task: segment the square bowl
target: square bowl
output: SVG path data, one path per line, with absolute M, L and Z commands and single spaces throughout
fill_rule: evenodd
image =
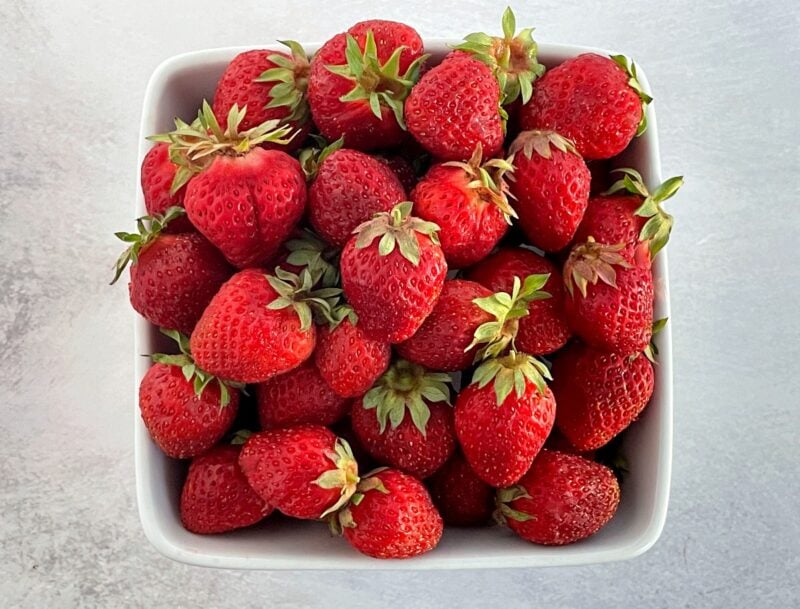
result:
M 666 518 L 670 483 L 673 407 L 671 337 L 669 324 L 657 338 L 660 353 L 653 398 L 638 421 L 626 432 L 623 447 L 631 468 L 622 486 L 622 499 L 615 517 L 598 534 L 572 545 L 557 547 L 538 546 L 522 540 L 508 530 L 447 528 L 439 546 L 433 551 L 409 560 L 376 560 L 357 553 L 343 540 L 330 537 L 323 523 L 271 517 L 255 527 L 215 536 L 200 536 L 183 529 L 179 516 L 179 496 L 186 465 L 163 455 L 150 438 L 138 412 L 138 385 L 151 363 L 141 355 L 162 350 L 163 338 L 156 328 L 137 315 L 135 326 L 135 453 L 138 508 L 145 535 L 163 555 L 188 564 L 210 567 L 245 569 L 430 569 L 509 568 L 590 564 L 632 558 L 648 550 L 659 538 Z M 139 165 L 149 149 L 145 136 L 171 129 L 173 117 L 192 118 L 202 99 L 211 99 L 218 79 L 229 61 L 237 54 L 255 47 L 230 47 L 182 54 L 166 60 L 154 72 L 146 88 L 141 125 Z M 652 103 L 647 109 L 648 130 L 622 154 L 621 164 L 637 168 L 651 188 L 661 182 L 656 119 Z M 669 293 L 666 250 L 654 260 L 656 318 L 669 316 Z M 610 56 L 611 51 L 570 45 L 540 44 L 539 61 L 550 67 L 587 51 Z M 426 51 L 438 62 L 458 40 L 426 40 Z M 142 192 L 137 188 L 135 210 L 137 218 L 146 214 Z M 638 67 L 638 77 L 645 91 L 650 90 L 644 71 Z M 310 54 L 319 46 L 307 43 L 306 49 Z

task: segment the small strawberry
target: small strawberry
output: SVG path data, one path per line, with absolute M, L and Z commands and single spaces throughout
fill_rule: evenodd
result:
M 635 136 L 641 135 L 646 129 L 645 106 L 653 99 L 645 93 L 637 79 L 635 65 L 623 56 L 617 55 L 610 58 L 588 52 L 568 60 L 547 72 L 537 83 L 530 101 L 521 108 L 520 115 L 521 127 L 526 130 L 537 129 L 552 130 L 573 141 L 580 155 L 586 159 L 606 159 L 621 153 Z
M 417 177 L 414 168 L 405 157 L 396 154 L 381 154 L 373 156 L 377 159 L 388 166 L 394 173 L 400 181 L 407 194 L 412 192 L 417 183 Z
M 512 351 L 509 355 L 485 361 L 474 373 L 472 383 L 459 393 L 455 406 L 455 423 L 456 433 L 467 461 L 481 479 L 494 487 L 504 487 L 516 483 L 527 470 L 544 443 L 553 426 L 556 408 L 555 400 L 543 377 L 550 378 L 549 372 L 543 363 L 526 354 Z
M 229 429 L 237 414 L 241 384 L 217 378 L 197 366 L 191 356 L 187 337 L 173 330 L 161 330 L 165 334 L 178 342 L 181 353 L 177 355 L 156 354 L 152 356 L 154 362 L 141 381 L 139 391 L 139 405 L 142 419 L 152 438 L 162 451 L 170 457 L 182 459 L 199 455 L 215 445 Z
M 432 499 L 439 511 L 446 525 L 457 526 L 478 526 L 486 524 L 492 515 L 494 500 L 494 489 L 478 477 L 461 454 L 457 453 L 429 479 L 428 484 Z
M 184 187 L 179 188 L 176 192 L 172 193 L 171 188 L 178 167 L 170 159 L 168 143 L 159 142 L 146 154 L 141 166 L 140 179 L 146 209 L 149 216 L 164 215 L 170 207 L 183 207 Z M 165 232 L 176 233 L 193 231 L 193 227 L 186 216 L 180 216 L 173 219 L 168 226 L 164 228 Z
M 264 501 L 288 516 L 303 519 L 319 519 L 342 508 L 354 493 L 359 480 L 357 464 L 347 443 L 324 427 L 316 425 L 302 425 L 294 427 L 266 431 L 253 434 L 245 443 L 239 458 L 239 464 L 250 485 Z
M 455 448 L 452 409 L 449 402 L 449 375 L 441 373 L 430 373 L 420 366 L 399 359 L 379 380 L 374 387 L 353 404 L 351 415 L 352 426 L 362 445 L 375 459 L 403 470 L 419 478 L 426 478 L 445 463 Z
M 412 476 L 393 469 L 383 469 L 359 482 L 358 490 L 347 507 L 337 515 L 333 525 L 342 532 L 346 540 L 359 552 L 375 558 L 408 558 L 430 551 L 438 544 L 443 532 L 443 521 L 431 500 L 429 493 L 421 482 Z
M 486 64 L 464 52 L 454 52 L 447 56 L 444 61 L 424 74 L 408 96 L 405 107 L 405 114 L 409 132 L 435 157 L 444 161 L 467 161 L 472 155 L 477 145 L 481 144 L 486 158 L 492 158 L 501 152 L 504 136 L 504 113 L 500 107 L 501 91 L 492 71 Z
M 534 543 L 546 545 L 564 545 L 589 537 L 602 528 L 615 514 L 621 496 L 618 482 L 609 468 L 578 456 L 544 449 L 534 461 L 531 468 L 514 487 L 498 490 L 498 517 L 503 519 L 511 530 L 523 538 Z
M 533 355 L 542 355 L 554 352 L 566 344 L 570 334 L 564 310 L 564 291 L 563 282 L 559 268 L 545 258 L 529 250 L 520 248 L 502 248 L 480 262 L 468 272 L 467 278 L 483 285 L 493 292 L 510 292 L 513 288 L 515 278 L 522 278 L 532 275 L 550 275 L 542 289 L 551 296 L 545 299 L 535 298 L 528 302 L 528 315 L 520 318 L 515 343 L 519 351 Z
M 129 288 L 130 301 L 135 310 L 154 325 L 178 330 L 190 334 L 205 308 L 221 286 L 234 271 L 220 253 L 202 236 L 195 232 L 167 234 L 162 231 L 185 214 L 179 206 L 168 209 L 165 215 L 147 216 L 137 219 L 138 233 L 119 232 L 115 235 L 129 246 L 116 262 L 113 283 L 117 281 L 127 264 L 131 262 Z
M 479 143 L 469 161 L 465 163 L 455 161 L 434 165 L 415 187 L 412 196 L 415 212 L 420 217 L 435 223 L 440 227 L 439 237 L 448 265 L 452 268 L 466 267 L 485 257 L 505 234 L 512 217 L 517 217 L 508 200 L 508 186 L 503 174 L 513 171 L 513 166 L 507 161 L 500 159 L 491 159 L 482 164 L 482 147 Z
M 356 233 L 346 244 L 341 257 L 341 272 L 344 295 L 358 316 L 360 327 L 369 338 L 389 343 L 398 343 L 412 336 L 431 312 L 442 290 L 447 270 L 447 266 L 436 235 L 438 228 L 435 224 L 411 216 L 412 202 L 404 202 L 395 206 L 390 213 L 381 213 L 358 227 Z
M 181 494 L 180 503 L 180 516 L 183 526 L 189 531 L 199 534 L 212 534 L 221 533 L 253 525 L 270 515 L 272 508 L 262 500 L 249 485 L 238 463 L 240 447 L 228 444 L 217 446 L 192 460 Z

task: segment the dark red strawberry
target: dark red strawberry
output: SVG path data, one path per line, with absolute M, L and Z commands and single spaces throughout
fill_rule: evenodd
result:
M 411 193 L 417 183 L 417 178 L 415 170 L 406 158 L 397 154 L 381 154 L 379 155 L 374 155 L 377 159 L 387 165 L 394 173 L 400 181 L 407 193 Z
M 534 461 L 531 468 L 516 486 L 498 491 L 499 513 L 506 521 L 510 529 L 526 540 L 542 545 L 564 545 L 589 537 L 602 528 L 615 514 L 620 498 L 620 489 L 614 474 L 609 468 L 575 455 L 543 450 Z
M 447 526 L 480 526 L 488 523 L 494 507 L 494 489 L 478 477 L 461 454 L 457 453 L 429 479 L 428 484 L 432 499 Z
M 165 215 L 168 209 L 172 207 L 183 207 L 183 200 L 185 187 L 181 187 L 173 195 L 171 188 L 178 167 L 170 160 L 169 145 L 164 142 L 157 142 L 146 155 L 142 163 L 140 176 L 143 195 L 148 216 Z M 193 228 L 186 215 L 174 218 L 164 230 L 170 233 L 192 232 Z

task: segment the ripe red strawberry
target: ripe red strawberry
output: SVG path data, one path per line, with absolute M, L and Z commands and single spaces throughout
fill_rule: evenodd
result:
M 547 450 L 543 450 L 534 461 L 531 468 L 515 487 L 498 491 L 499 510 L 511 530 L 523 538 L 534 543 L 548 545 L 564 545 L 589 537 L 602 528 L 615 514 L 620 498 L 620 489 L 614 474 L 609 468 L 578 456 Z
M 165 215 L 168 209 L 172 207 L 183 207 L 183 200 L 185 187 L 181 187 L 173 195 L 171 188 L 178 167 L 170 160 L 168 143 L 158 142 L 145 156 L 142 163 L 140 175 L 141 185 L 148 216 Z M 177 233 L 193 231 L 193 228 L 186 215 L 174 218 L 164 230 L 166 232 Z
M 500 153 L 504 139 L 503 120 L 500 107 L 501 90 L 490 68 L 482 62 L 463 52 L 454 52 L 447 56 L 444 61 L 424 74 L 407 98 L 405 106 L 405 114 L 409 132 L 435 157 L 444 161 L 465 161 L 470 158 L 477 145 L 481 144 L 486 158 L 491 158 Z
M 520 318 L 515 343 L 519 351 L 533 355 L 542 355 L 554 352 L 566 344 L 570 334 L 564 310 L 564 288 L 560 270 L 549 260 L 529 250 L 520 248 L 502 248 L 480 262 L 468 272 L 467 278 L 482 284 L 493 292 L 511 292 L 515 277 L 524 278 L 530 275 L 550 275 L 542 289 L 551 295 L 548 299 L 533 299 L 528 302 L 528 315 Z
M 516 483 L 529 468 L 531 463 L 540 450 L 552 428 L 555 417 L 556 404 L 552 392 L 545 384 L 543 377 L 551 378 L 545 365 L 529 355 L 512 351 L 509 355 L 487 361 L 476 370 L 472 383 L 460 392 L 455 405 L 455 423 L 456 433 L 466 459 L 475 472 L 483 480 L 494 487 L 504 487 Z
M 427 56 L 423 54 L 423 43 L 416 31 L 406 25 L 395 22 L 374 20 L 357 24 L 346 33 L 337 35 L 322 46 L 312 60 L 308 88 L 308 99 L 314 121 L 324 137 L 332 141 L 344 136 L 346 145 L 356 150 L 372 150 L 378 148 L 391 148 L 401 143 L 406 137 L 403 113 L 403 103 L 410 89 L 417 80 L 420 68 Z
M 313 361 L 307 361 L 300 366 L 256 386 L 259 418 L 262 429 L 270 429 L 305 424 L 331 425 L 339 420 L 349 411 L 350 401 L 337 395 L 328 385 L 320 375 Z
M 377 460 L 403 470 L 419 478 L 426 478 L 444 464 L 452 453 L 456 444 L 453 423 L 452 409 L 449 403 L 449 390 L 447 383 L 451 380 L 447 374 L 426 372 L 421 366 L 401 360 L 393 365 L 361 399 L 354 402 L 351 414 L 352 427 L 364 448 Z
M 188 349 L 188 338 L 174 331 L 165 329 L 164 333 L 177 341 L 182 352 L 177 355 L 153 354 L 154 363 L 142 379 L 139 390 L 139 405 L 142 418 L 152 438 L 163 452 L 173 458 L 189 458 L 204 452 L 216 444 L 232 425 L 238 411 L 240 384 L 216 378 L 198 367 L 192 359 Z
M 646 128 L 644 108 L 652 99 L 642 89 L 636 77 L 636 67 L 623 56 L 604 57 L 596 54 L 588 53 L 568 60 L 547 72 L 537 83 L 530 101 L 519 111 L 522 129 L 545 129 L 552 130 L 573 141 L 580 155 L 587 159 L 606 159 L 621 153 L 635 136 L 643 133 Z
M 239 463 L 250 485 L 263 500 L 288 516 L 304 519 L 319 519 L 341 508 L 352 496 L 359 481 L 358 468 L 347 443 L 324 427 L 315 425 L 303 425 L 294 427 L 265 431 L 254 434 L 246 441 L 239 457 Z
M 417 185 L 412 194 L 415 212 L 420 217 L 435 223 L 440 227 L 439 236 L 444 254 L 450 268 L 462 268 L 470 265 L 485 257 L 505 234 L 512 216 L 517 217 L 508 200 L 505 173 L 514 170 L 509 162 L 499 159 L 492 159 L 482 164 L 482 147 L 479 143 L 468 163 L 452 162 L 434 165 Z
M 360 327 L 369 338 L 389 343 L 398 343 L 413 335 L 433 309 L 442 289 L 447 271 L 447 266 L 436 235 L 438 226 L 411 216 L 412 203 L 405 202 L 395 206 L 391 213 L 377 214 L 374 219 L 359 226 L 356 235 L 349 240 L 342 253 L 340 269 L 344 294 L 358 316 Z
M 567 290 L 565 301 L 565 312 L 571 328 L 584 342 L 597 349 L 614 352 L 624 356 L 643 352 L 651 340 L 653 322 L 654 290 L 649 251 L 647 243 L 641 243 L 635 251 L 633 264 L 627 262 L 620 252 L 625 248 L 623 243 L 613 246 L 597 243 L 590 237 L 588 241 L 573 247 L 564 268 L 564 280 Z
M 457 453 L 429 479 L 428 484 L 432 499 L 439 511 L 446 525 L 457 526 L 477 526 L 486 524 L 490 519 L 494 505 L 494 489 L 478 477 L 461 454 Z
M 414 169 L 410 163 L 404 157 L 397 154 L 382 154 L 373 156 L 377 159 L 388 166 L 394 173 L 400 181 L 407 194 L 412 192 L 417 183 L 417 177 Z
M 238 464 L 240 447 L 232 445 L 219 445 L 192 460 L 181 494 L 180 505 L 180 516 L 183 526 L 189 531 L 200 534 L 210 534 L 221 533 L 253 525 L 262 520 L 272 512 L 272 508 L 261 499 L 248 483 Z
M 169 234 L 162 233 L 174 220 L 183 217 L 183 209 L 176 207 L 168 209 L 165 216 L 146 216 L 137 220 L 138 233 L 117 232 L 116 236 L 129 245 L 115 265 L 115 276 L 111 283 L 116 283 L 127 264 L 131 261 L 129 288 L 130 301 L 135 310 L 154 325 L 191 333 L 205 308 L 221 286 L 232 274 L 233 270 L 222 255 L 206 239 L 196 232 Z
M 393 469 L 383 469 L 360 482 L 358 491 L 349 505 L 338 516 L 339 525 L 346 540 L 358 551 L 376 558 L 407 558 L 431 551 L 438 543 L 443 533 L 443 522 L 423 484 L 412 476 Z
M 519 217 L 519 224 L 531 243 L 546 251 L 552 252 L 561 250 L 570 243 L 584 214 L 588 202 L 591 179 L 590 173 L 584 161 L 577 153 L 571 142 L 551 131 L 524 131 L 516 138 L 509 149 L 515 167 L 511 189 L 515 198 L 514 207 Z

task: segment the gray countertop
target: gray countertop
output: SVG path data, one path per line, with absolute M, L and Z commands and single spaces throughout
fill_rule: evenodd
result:
M 425 36 L 457 36 L 498 23 L 502 4 L 478 2 L 341 1 L 311 2 L 218 1 L 56 2 L 4 0 L 0 3 L 0 142 L 0 439 L 0 606 L 18 609 L 53 607 L 360 607 L 614 607 L 791 607 L 800 595 L 799 432 L 800 276 L 796 245 L 800 227 L 800 134 L 797 117 L 800 94 L 800 15 L 795 2 L 651 2 L 632 0 L 584 3 L 546 0 L 515 3 L 519 25 L 535 24 L 541 40 L 614 48 L 632 55 L 646 69 L 656 95 L 665 175 L 686 174 L 686 186 L 670 204 L 677 223 L 670 247 L 676 396 L 673 490 L 666 530 L 648 554 L 629 562 L 581 568 L 476 572 L 320 573 L 214 572 L 175 563 L 159 556 L 143 537 L 135 507 L 132 438 L 134 408 L 131 317 L 124 286 L 108 287 L 111 263 L 120 250 L 111 233 L 131 226 L 139 116 L 145 82 L 153 68 L 166 56 L 204 47 L 265 43 L 281 37 L 318 41 L 369 16 L 408 20 Z

